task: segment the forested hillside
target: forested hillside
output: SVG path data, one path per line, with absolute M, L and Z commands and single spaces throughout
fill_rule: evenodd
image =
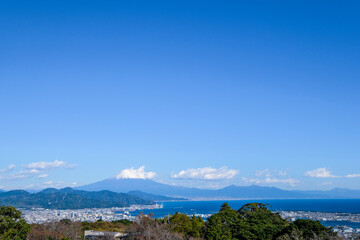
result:
M 94 208 L 99 208 L 122 207 L 138 204 L 139 205 L 147 205 L 155 203 L 150 200 L 145 200 L 136 196 L 123 193 L 117 193 L 109 191 L 104 191 L 92 192 L 76 190 L 70 188 L 58 189 L 50 188 L 52 189 L 46 189 L 40 192 L 32 194 L 25 191 L 19 190 L 4 192 L 0 193 L 0 205 L 9 206 L 13 206 L 19 208 L 31 208 L 62 209 L 71 209 Z

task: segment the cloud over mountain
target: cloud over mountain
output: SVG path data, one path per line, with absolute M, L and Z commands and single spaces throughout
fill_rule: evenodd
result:
M 338 176 L 332 175 L 331 171 L 330 171 L 325 168 L 317 168 L 319 169 L 315 169 L 310 171 L 305 172 L 305 174 L 304 175 L 308 177 L 321 178 L 334 178 Z
M 281 179 L 283 178 L 275 178 L 267 177 L 262 179 L 260 178 L 249 178 L 243 177 L 242 180 L 247 183 L 254 184 L 268 184 L 277 183 L 286 184 L 291 186 L 295 186 L 301 182 L 297 179 L 289 178 Z
M 119 173 L 117 174 L 115 178 L 118 179 L 124 179 L 122 178 L 129 179 L 151 179 L 155 177 L 157 173 L 153 172 L 146 172 L 145 170 L 145 166 L 142 166 L 136 169 L 134 168 L 124 169 Z
M 184 170 L 183 170 L 176 174 L 171 174 L 172 179 L 173 178 L 184 179 L 202 179 L 206 180 L 223 179 L 230 179 L 237 175 L 239 170 L 229 169 L 226 167 L 222 167 L 217 169 L 215 168 L 209 167 L 205 167 L 203 168 L 191 168 Z

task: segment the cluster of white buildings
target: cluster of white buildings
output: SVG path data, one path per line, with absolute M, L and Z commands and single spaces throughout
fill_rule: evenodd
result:
M 334 233 L 335 232 L 337 232 L 338 235 L 346 239 L 355 239 L 355 238 L 360 236 L 360 228 L 354 228 L 346 226 L 337 226 L 333 228 Z
M 129 207 L 117 208 L 106 208 L 100 209 L 96 208 L 82 209 L 58 210 L 50 209 L 35 208 L 31 209 L 18 209 L 22 212 L 22 216 L 25 220 L 27 222 L 31 224 L 34 223 L 40 224 L 46 222 L 50 222 L 59 221 L 63 219 L 68 219 L 72 221 L 90 222 L 94 222 L 99 220 L 108 221 L 112 221 L 124 219 L 132 220 L 135 218 L 129 212 L 146 209 L 151 209 L 162 208 L 162 205 L 154 204 L 156 205 L 134 205 Z
M 323 212 L 302 211 L 280 211 L 280 214 L 283 218 L 292 220 L 293 221 L 300 218 L 303 219 L 307 219 L 323 221 L 337 221 L 341 222 L 345 221 L 350 222 L 356 222 L 360 223 L 360 213 L 343 213 Z
M 280 215 L 284 218 L 294 221 L 297 219 L 307 219 L 316 220 L 324 222 L 329 221 L 338 225 L 334 226 L 332 230 L 345 239 L 352 239 L 360 236 L 360 213 L 340 213 L 322 212 L 300 211 L 280 211 Z M 358 223 L 358 228 L 346 226 L 349 223 Z

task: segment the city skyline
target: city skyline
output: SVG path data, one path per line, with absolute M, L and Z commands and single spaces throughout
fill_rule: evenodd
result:
M 39 189 L 50 187 L 80 186 L 113 177 L 147 178 L 174 185 L 207 188 L 220 188 L 231 184 L 272 186 L 284 189 L 326 189 L 339 188 L 360 189 L 360 110 L 360 47 L 360 17 L 357 10 L 360 6 L 358 2 L 314 1 L 291 2 L 287 1 L 230 1 L 226 3 L 219 1 L 47 1 L 17 2 L 5 0 L 0 5 L 0 189 Z

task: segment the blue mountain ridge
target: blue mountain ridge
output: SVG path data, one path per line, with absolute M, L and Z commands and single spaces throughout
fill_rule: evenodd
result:
M 14 190 L 0 193 L 0 205 L 8 206 L 12 206 L 20 208 L 34 208 L 32 207 L 51 209 L 70 209 L 93 208 L 98 208 L 121 207 L 133 205 L 145 205 L 154 204 L 153 200 L 146 200 L 136 196 L 123 193 L 118 193 L 106 190 L 96 191 L 91 191 L 77 190 L 70 188 L 59 189 L 49 188 L 33 194 L 23 190 Z
M 338 189 L 334 189 L 327 191 L 311 191 L 289 190 L 285 190 L 278 188 L 253 185 L 251 186 L 240 186 L 232 185 L 219 189 L 205 189 L 176 186 L 161 183 L 148 179 L 118 179 L 112 178 L 75 188 L 80 190 L 93 191 L 108 190 L 116 192 L 121 192 L 138 191 L 171 197 L 176 197 L 194 199 L 308 199 L 347 198 L 360 198 L 360 190 Z

